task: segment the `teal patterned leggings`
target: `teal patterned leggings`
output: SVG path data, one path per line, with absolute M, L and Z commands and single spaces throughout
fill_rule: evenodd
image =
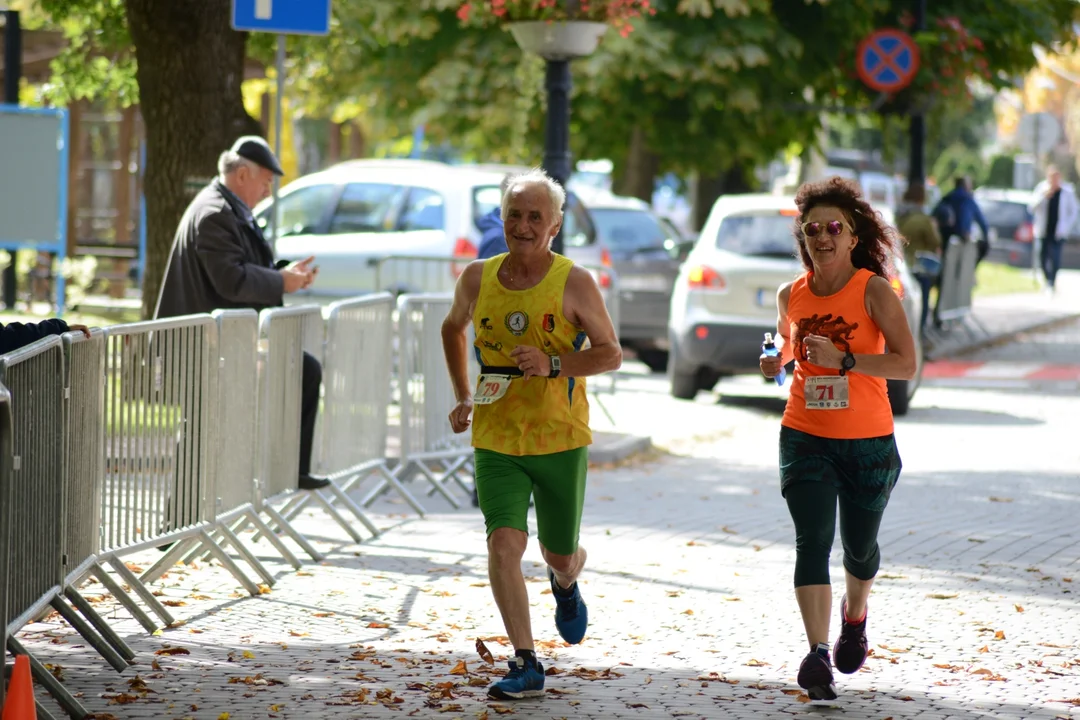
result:
M 858 579 L 867 580 L 874 578 L 881 564 L 877 536 L 884 510 L 902 467 L 893 436 L 853 440 L 838 440 L 818 437 L 782 426 L 780 436 L 781 491 L 787 503 L 796 531 L 796 564 L 794 576 L 794 586 L 830 584 L 829 560 L 835 537 L 838 507 L 845 569 Z

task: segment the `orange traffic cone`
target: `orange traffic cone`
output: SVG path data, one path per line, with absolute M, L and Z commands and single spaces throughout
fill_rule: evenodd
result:
M 30 663 L 27 655 L 17 655 L 8 688 L 5 702 L 0 720 L 37 720 Z

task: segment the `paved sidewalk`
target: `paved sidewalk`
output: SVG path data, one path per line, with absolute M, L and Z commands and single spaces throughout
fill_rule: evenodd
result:
M 582 542 L 591 555 L 582 586 L 591 611 L 590 635 L 581 646 L 564 647 L 552 626 L 553 603 L 534 542 L 526 559 L 535 634 L 550 675 L 545 699 L 514 704 L 485 701 L 485 686 L 502 671 L 482 663 L 474 642 L 482 637 L 501 666 L 508 651 L 487 583 L 482 523 L 475 509 L 432 514 L 424 520 L 403 517 L 396 502 L 380 506 L 384 536 L 357 547 L 316 512 L 299 523 L 330 555 L 296 573 L 277 561 L 278 584 L 267 594 L 248 599 L 216 564 L 171 571 L 161 592 L 185 624 L 152 638 L 105 601 L 98 603 L 140 655 L 135 666 L 119 677 L 65 627 L 52 621 L 28 628 L 23 640 L 102 718 L 340 718 L 427 717 L 490 720 L 501 714 L 532 718 L 928 718 L 1080 718 L 1080 532 L 1077 528 L 1076 452 L 1061 453 L 1060 431 L 1074 414 L 1067 399 L 1049 397 L 1034 410 L 1010 409 L 1006 423 L 996 397 L 982 396 L 985 406 L 973 407 L 970 393 L 963 402 L 913 414 L 897 428 L 906 467 L 880 536 L 885 563 L 871 602 L 869 632 L 874 653 L 860 674 L 838 678 L 842 696 L 834 711 L 809 706 L 793 681 L 805 644 L 791 589 L 792 529 L 775 484 L 776 415 L 771 405 L 732 411 L 730 423 L 685 446 L 686 455 L 656 456 L 591 474 Z M 950 422 L 991 418 L 979 430 L 980 454 L 925 452 Z M 1030 463 L 1001 448 L 1010 444 L 1030 448 Z M 158 556 L 154 551 L 131 560 L 144 568 Z
M 1080 271 L 1064 270 L 1059 273 L 1056 292 L 1052 294 L 1046 291 L 999 295 L 987 297 L 976 295 L 973 300 L 971 319 L 962 325 L 941 333 L 931 330 L 926 352 L 929 359 L 935 360 L 959 356 L 999 342 L 1010 340 L 1021 333 L 1052 326 L 1080 317 Z

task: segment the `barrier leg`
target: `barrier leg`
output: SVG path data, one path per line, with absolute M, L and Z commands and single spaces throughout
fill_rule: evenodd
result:
M 327 514 L 339 524 L 353 540 L 357 544 L 362 543 L 365 539 L 328 500 L 318 491 L 312 493 L 313 499 L 320 503 Z
M 54 716 L 45 708 L 41 705 L 40 701 L 35 699 L 35 705 L 36 713 L 38 720 L 54 720 Z
M 309 496 L 311 491 L 302 491 L 297 494 L 289 498 L 279 512 L 281 516 L 288 520 L 292 520 L 300 511 L 310 498 Z M 262 534 L 257 532 L 253 538 L 253 542 L 258 542 L 262 540 Z
M 142 582 L 124 563 L 120 558 L 113 556 L 108 559 L 108 563 L 127 585 L 135 591 L 149 608 L 168 626 L 173 626 L 177 621 Z
M 346 507 L 368 530 L 375 537 L 380 536 L 380 531 L 358 505 L 341 489 L 334 485 L 330 485 L 327 489 L 333 494 L 334 498 L 327 498 L 319 494 L 320 499 L 324 501 L 328 507 L 332 507 L 334 499 Z
M 307 539 L 294 528 L 270 505 L 266 505 L 263 509 L 271 518 L 275 522 L 282 532 L 286 534 L 298 544 L 315 562 L 321 562 L 325 557 L 313 547 Z
M 273 545 L 282 556 L 294 569 L 299 570 L 303 565 L 276 533 L 272 532 L 268 526 L 256 512 L 252 507 L 248 511 L 247 518 L 266 539 Z
M 228 526 L 223 526 L 219 529 L 225 538 L 233 547 L 264 581 L 267 585 L 272 586 L 276 581 L 274 577 L 268 570 L 251 551 Z
M 109 644 L 130 664 L 137 655 L 93 607 L 86 598 L 82 595 L 73 586 L 67 586 L 64 591 L 65 596 Z
M 198 538 L 187 537 L 178 541 L 164 553 L 162 557 L 140 576 L 140 581 L 148 585 L 155 582 L 179 562 L 184 553 L 193 545 L 199 547 Z
M 106 570 L 96 563 L 91 566 L 91 574 L 106 587 L 109 591 L 147 631 L 152 634 L 161 628 L 112 577 Z
M 41 663 L 13 636 L 8 636 L 7 647 L 12 654 L 19 655 L 25 655 L 29 658 L 32 674 L 37 683 L 43 686 L 69 716 L 75 720 L 83 720 L 89 714 L 85 707 L 57 680 L 47 668 Z
M 414 510 L 422 519 L 425 515 L 426 511 L 422 504 L 415 498 L 401 482 L 395 473 L 389 469 L 384 465 L 379 466 L 379 472 L 383 477 L 387 485 L 393 488 Z
M 206 530 L 201 530 L 200 535 L 203 542 L 231 575 L 253 596 L 259 595 L 260 591 L 258 587 L 239 567 L 218 543 L 214 541 Z
M 128 667 L 129 663 L 95 631 L 93 627 L 76 612 L 64 599 L 57 595 L 50 600 L 50 604 L 63 618 L 71 626 L 119 673 L 124 671 Z
M 442 495 L 450 504 L 456 510 L 461 508 L 460 504 L 446 489 L 435 475 L 422 463 L 417 463 L 416 465 L 419 471 L 428 481 L 432 485 L 432 489 Z

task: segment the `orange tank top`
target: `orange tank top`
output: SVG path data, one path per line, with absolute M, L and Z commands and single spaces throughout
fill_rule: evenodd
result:
M 831 338 L 838 349 L 856 354 L 883 354 L 885 347 L 885 339 L 879 327 L 867 314 L 865 297 L 867 284 L 875 273 L 866 269 L 859 269 L 843 288 L 833 295 L 821 297 L 814 294 L 809 287 L 810 272 L 805 273 L 794 282 L 790 291 L 787 319 L 795 360 L 795 368 L 789 397 L 781 424 L 815 436 L 836 439 L 861 439 L 885 436 L 893 433 L 894 425 L 885 379 L 860 374 L 858 365 L 847 374 L 849 405 L 842 409 L 807 409 L 806 393 L 807 379 L 817 376 L 834 376 L 840 374 L 838 369 L 820 367 L 807 361 L 802 339 L 809 335 L 819 335 Z

